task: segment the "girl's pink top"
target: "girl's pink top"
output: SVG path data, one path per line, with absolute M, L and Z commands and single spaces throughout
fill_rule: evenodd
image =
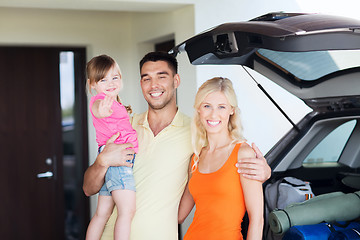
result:
M 132 143 L 134 147 L 135 152 L 138 153 L 138 143 L 136 131 L 132 127 L 130 122 L 128 113 L 125 107 L 121 103 L 114 101 L 111 108 L 113 111 L 112 115 L 108 117 L 99 119 L 95 117 L 92 111 L 92 106 L 95 101 L 99 99 L 104 99 L 106 93 L 101 93 L 92 97 L 89 105 L 94 127 L 96 131 L 96 140 L 99 147 L 106 144 L 106 141 L 112 136 L 118 132 L 121 134 L 114 142 L 119 144 L 128 143 Z

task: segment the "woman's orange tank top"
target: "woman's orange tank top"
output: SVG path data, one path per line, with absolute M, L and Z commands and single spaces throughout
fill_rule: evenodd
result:
M 237 144 L 234 148 L 228 159 L 220 169 L 212 173 L 205 174 L 198 171 L 198 167 L 193 173 L 189 183 L 189 190 L 192 195 L 196 205 L 193 221 L 186 233 L 184 240 L 216 240 L 220 239 L 233 240 L 243 239 L 241 232 L 241 224 L 245 211 L 245 204 L 239 174 L 235 165 L 237 161 L 238 152 L 241 144 Z

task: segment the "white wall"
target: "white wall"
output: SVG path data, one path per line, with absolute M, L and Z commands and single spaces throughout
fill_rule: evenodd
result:
M 175 39 L 175 45 L 186 39 L 194 35 L 194 10 L 192 5 L 180 9 L 172 12 L 155 14 L 151 13 L 138 13 L 133 15 L 133 23 L 132 27 L 133 31 L 133 39 L 136 45 L 134 51 L 137 55 L 137 62 L 132 65 L 136 67 L 135 71 L 139 72 L 139 67 L 138 60 L 142 58 L 147 52 L 154 50 L 154 43 L 156 43 L 173 38 Z M 181 83 L 177 93 L 177 102 L 180 110 L 189 115 L 192 113 L 192 105 L 193 103 L 190 96 L 194 96 L 196 89 L 194 88 L 195 76 L 195 67 L 190 65 L 185 55 L 178 58 L 179 66 L 179 72 L 181 76 Z M 140 109 L 136 109 L 136 112 L 141 112 L 147 110 L 147 105 L 145 104 L 145 100 L 141 99 L 143 103 Z M 140 91 L 140 85 L 138 80 L 136 88 Z M 139 76 L 137 79 L 140 80 Z

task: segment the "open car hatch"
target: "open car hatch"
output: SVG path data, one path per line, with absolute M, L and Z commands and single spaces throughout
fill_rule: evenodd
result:
M 172 49 L 173 54 L 186 52 L 191 63 L 195 65 L 208 64 L 223 65 L 244 65 L 262 74 L 302 100 L 312 108 L 328 108 L 334 98 L 337 99 L 337 103 L 344 106 L 360 107 L 360 21 L 348 18 L 319 14 L 271 13 L 245 22 L 225 23 L 197 35 L 183 42 Z

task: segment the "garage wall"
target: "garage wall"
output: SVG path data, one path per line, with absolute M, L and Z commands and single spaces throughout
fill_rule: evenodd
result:
M 155 14 L 151 13 L 141 13 L 133 14 L 132 28 L 133 34 L 133 40 L 135 44 L 133 52 L 136 54 L 136 62 L 131 66 L 135 67 L 134 72 L 139 72 L 139 60 L 148 52 L 154 50 L 154 44 L 171 39 L 175 39 L 175 45 L 194 35 L 194 10 L 193 6 L 188 6 L 172 12 Z M 195 78 L 195 67 L 190 65 L 187 56 L 178 56 L 179 66 L 179 71 L 181 78 L 181 83 L 177 93 L 177 101 L 180 110 L 189 115 L 192 115 L 192 106 L 193 102 L 190 96 L 194 96 L 196 89 L 194 86 Z M 144 98 L 139 99 L 143 103 L 137 105 L 142 107 L 136 110 L 136 112 L 146 111 L 147 107 Z M 137 77 L 136 88 L 140 90 L 139 78 L 139 74 Z

